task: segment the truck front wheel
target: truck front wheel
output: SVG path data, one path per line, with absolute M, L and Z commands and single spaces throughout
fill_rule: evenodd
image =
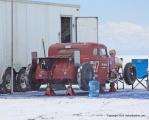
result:
M 89 89 L 89 84 L 88 86 L 89 81 L 93 79 L 94 74 L 93 70 L 92 65 L 91 65 L 87 63 L 85 64 L 84 64 L 78 68 L 77 77 L 77 81 L 79 86 L 81 90 L 88 91 Z

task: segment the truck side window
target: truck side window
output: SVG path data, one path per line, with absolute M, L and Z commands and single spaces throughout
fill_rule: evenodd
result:
M 97 48 L 94 48 L 93 51 L 93 56 L 94 56 L 98 55 L 98 51 Z
M 100 48 L 100 52 L 99 50 L 100 56 L 107 56 L 107 52 L 105 48 Z

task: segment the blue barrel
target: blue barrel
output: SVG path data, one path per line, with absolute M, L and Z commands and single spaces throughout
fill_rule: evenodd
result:
M 95 80 L 91 80 L 90 82 L 89 80 L 89 97 L 98 97 L 99 95 L 99 81 Z

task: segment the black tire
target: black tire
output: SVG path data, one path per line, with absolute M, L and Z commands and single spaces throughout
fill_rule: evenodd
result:
M 34 82 L 35 80 L 35 74 L 36 66 L 30 65 L 29 64 L 29 68 L 28 66 L 26 73 L 27 71 L 27 77 L 29 81 L 30 86 L 32 90 L 39 90 L 41 85 L 41 83 Z
M 81 90 L 86 91 L 90 90 L 89 89 L 89 85 L 88 85 L 90 80 L 93 80 L 94 74 L 93 70 L 92 65 L 91 65 L 87 63 L 85 64 L 83 64 L 78 70 L 77 77 L 77 81 L 79 86 Z
M 26 75 L 26 69 L 24 66 L 23 69 L 22 67 L 18 73 L 17 79 L 16 84 L 17 82 L 17 88 L 18 92 L 22 92 L 29 91 L 31 87 L 30 88 L 29 80 Z
M 1 85 L 1 87 L 0 90 L 1 88 L 1 93 L 10 93 L 11 91 L 11 68 L 7 68 L 2 78 L 2 82 L 3 81 Z M 14 79 L 13 84 L 13 90 L 16 91 L 16 73 L 13 69 L 13 81 Z
M 132 63 L 128 63 L 125 65 L 124 72 L 124 79 L 126 84 L 129 85 L 133 85 L 136 79 L 136 68 Z

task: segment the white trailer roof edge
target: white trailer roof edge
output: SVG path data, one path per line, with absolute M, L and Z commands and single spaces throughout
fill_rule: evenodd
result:
M 47 5 L 58 6 L 67 7 L 80 8 L 80 5 L 72 4 L 67 4 L 59 3 L 45 2 L 38 1 L 26 0 L 14 0 L 14 2 L 26 3 L 37 4 Z M 11 2 L 11 0 L 0 0 L 0 1 Z

